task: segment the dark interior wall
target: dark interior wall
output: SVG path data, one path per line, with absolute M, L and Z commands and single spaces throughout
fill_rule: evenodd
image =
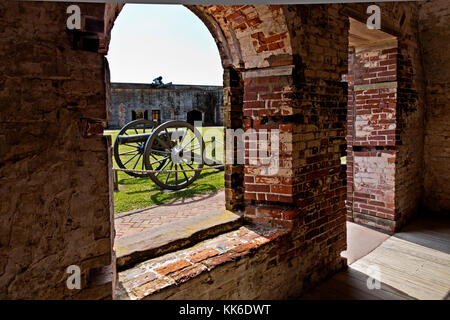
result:
M 91 134 L 98 131 L 98 122 L 107 119 L 104 58 L 100 54 L 72 49 L 73 34 L 66 31 L 67 4 L 50 2 L 46 3 L 13 1 L 8 0 L 0 2 L 0 110 L 0 204 L 0 299 L 17 299 L 106 298 L 112 295 L 112 278 L 100 280 L 96 275 L 107 274 L 112 262 L 112 201 L 110 197 L 109 169 L 110 165 L 109 138 Z M 66 267 L 77 264 L 81 270 L 81 283 L 84 290 L 69 290 L 66 286 Z M 103 19 L 104 5 L 80 4 L 82 15 L 88 15 Z
M 425 98 L 424 75 L 421 59 L 418 29 L 418 7 L 417 3 L 406 2 L 395 7 L 392 22 L 398 33 L 397 79 L 398 83 L 397 94 L 397 128 L 396 135 L 397 153 L 395 163 L 396 168 L 395 179 L 395 205 L 397 222 L 395 228 L 399 229 L 415 215 L 419 213 L 420 205 L 424 195 L 423 183 L 424 149 L 424 130 Z
M 424 205 L 428 210 L 439 212 L 450 212 L 450 90 L 450 6 L 448 0 L 433 0 L 433 1 L 421 3 L 419 13 L 419 24 L 421 48 L 425 73 L 426 89 L 425 143 L 424 157 L 425 163 L 424 186 L 425 190 Z

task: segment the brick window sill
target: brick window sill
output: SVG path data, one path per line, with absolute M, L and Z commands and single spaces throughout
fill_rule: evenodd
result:
M 183 250 L 179 250 L 141 263 L 131 268 L 118 273 L 118 283 L 116 287 L 115 299 L 127 299 L 138 300 L 145 299 L 165 289 L 182 284 L 202 274 L 229 262 L 238 260 L 243 257 L 252 255 L 261 247 L 288 233 L 289 229 L 257 225 L 246 225 L 234 231 L 225 233 Z

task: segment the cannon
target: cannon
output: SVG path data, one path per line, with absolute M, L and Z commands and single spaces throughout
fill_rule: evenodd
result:
M 117 135 L 114 144 L 114 157 L 117 165 L 129 175 L 140 178 L 149 177 L 155 184 L 164 189 L 173 190 L 178 190 L 186 188 L 198 178 L 204 165 L 216 165 L 220 162 L 207 159 L 206 164 L 203 154 L 205 143 L 202 136 L 192 124 L 182 121 L 168 121 L 158 126 L 154 121 L 139 119 L 126 124 Z

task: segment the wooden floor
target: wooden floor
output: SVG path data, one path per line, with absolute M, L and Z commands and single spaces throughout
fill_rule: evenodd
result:
M 305 294 L 301 299 L 310 300 L 322 299 L 341 300 L 372 300 L 387 299 L 391 300 L 406 299 L 436 300 L 449 299 L 450 287 L 450 218 L 430 217 L 417 219 L 404 228 L 401 232 L 390 237 L 368 254 L 349 265 L 348 269 L 335 275 L 311 291 Z M 373 283 L 374 279 L 379 280 L 382 287 L 369 289 L 368 281 Z
M 407 294 L 415 298 L 423 300 L 441 300 L 446 297 L 450 289 L 450 255 L 446 253 L 442 252 L 395 237 L 390 237 L 377 248 L 367 255 L 350 265 L 350 268 L 360 272 L 368 274 L 371 268 L 380 271 L 374 278 Z

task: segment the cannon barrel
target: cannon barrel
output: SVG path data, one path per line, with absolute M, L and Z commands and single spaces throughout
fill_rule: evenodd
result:
M 126 135 L 120 135 L 117 137 L 119 144 L 132 143 L 142 142 L 146 142 L 149 137 L 150 137 L 151 133 L 147 133 L 149 134 L 144 134 Z

